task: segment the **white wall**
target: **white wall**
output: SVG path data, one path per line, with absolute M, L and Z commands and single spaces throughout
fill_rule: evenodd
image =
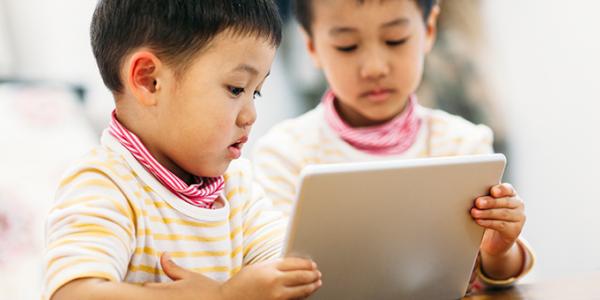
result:
M 11 44 L 9 43 L 10 39 L 8 28 L 8 13 L 5 7 L 4 0 L 0 0 L 0 76 L 9 76 L 13 69 L 12 59 L 13 61 L 12 53 Z
M 59 80 L 86 85 L 89 97 L 86 109 L 96 129 L 102 129 L 109 120 L 111 110 L 114 106 L 111 95 L 103 85 L 94 60 L 89 39 L 89 28 L 93 11 L 97 0 L 0 0 L 5 1 L 6 11 L 10 18 L 12 31 L 16 32 L 13 47 L 16 53 L 14 58 L 17 76 L 27 78 Z M 284 118 L 295 115 L 301 108 L 284 76 L 282 66 L 276 61 L 273 67 L 272 73 L 264 88 L 264 97 L 256 101 L 259 118 L 253 131 L 252 139 L 247 147 L 248 151 L 256 138 L 263 134 L 270 126 Z M 2 63 L 3 50 L 0 46 L 0 63 Z M 0 44 L 2 40 L 2 33 L 0 29 Z
M 97 0 L 0 0 L 5 2 L 4 5 L 9 17 L 14 45 L 14 61 L 15 75 L 22 78 L 31 79 L 46 79 L 81 84 L 85 86 L 90 96 L 86 109 L 95 126 L 102 127 L 108 121 L 110 111 L 113 106 L 112 97 L 102 84 L 92 53 L 89 38 L 89 28 L 92 14 Z
M 557 277 L 577 272 L 600 271 L 600 194 L 595 189 L 600 179 L 600 88 L 598 72 L 600 68 L 600 20 L 597 13 L 600 9 L 600 2 L 584 0 L 561 1 L 557 0 L 509 0 L 497 1 L 487 0 L 486 5 L 486 18 L 491 25 L 488 38 L 492 43 L 498 58 L 490 68 L 497 84 L 498 99 L 502 99 L 513 153 L 511 164 L 516 186 L 525 200 L 528 219 L 525 232 L 528 239 L 537 250 L 538 262 L 534 278 Z

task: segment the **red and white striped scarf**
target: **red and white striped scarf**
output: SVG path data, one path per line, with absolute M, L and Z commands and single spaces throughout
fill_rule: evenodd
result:
M 219 196 L 224 187 L 224 180 L 223 176 L 208 178 L 195 177 L 196 184 L 189 185 L 159 163 L 151 154 L 135 134 L 131 132 L 121 125 L 117 119 L 116 110 L 113 111 L 109 129 L 109 133 L 119 141 L 136 159 L 141 164 L 152 174 L 166 187 L 178 197 L 192 205 L 203 208 L 212 208 L 215 201 Z
M 417 104 L 417 99 L 415 95 L 411 95 L 409 100 L 402 113 L 384 124 L 380 125 L 358 128 L 354 128 L 347 124 L 340 116 L 335 107 L 336 96 L 331 91 L 327 91 L 323 97 L 322 101 L 325 112 L 325 118 L 330 127 L 345 141 L 357 149 L 371 154 L 380 155 L 394 155 L 401 154 L 411 147 L 416 140 L 421 124 L 421 119 L 416 116 L 415 111 Z

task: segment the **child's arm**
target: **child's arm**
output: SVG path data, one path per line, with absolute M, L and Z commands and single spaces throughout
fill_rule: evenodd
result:
M 305 157 L 310 155 L 307 150 L 297 141 L 293 139 L 287 131 L 283 131 L 277 128 L 259 140 L 253 150 L 252 159 L 256 181 L 263 187 L 268 199 L 272 202 L 275 208 L 287 215 L 291 214 L 294 204 L 296 189 L 296 184 L 301 170 L 306 163 Z
M 66 284 L 55 293 L 51 300 L 64 300 L 73 299 L 82 300 L 105 299 L 143 299 L 147 300 L 160 299 L 193 299 L 198 300 L 211 299 L 225 300 L 248 299 L 294 299 L 307 297 L 320 287 L 320 275 L 314 263 L 308 260 L 296 258 L 288 258 L 266 263 L 252 265 L 244 268 L 235 276 L 225 283 L 221 283 L 197 273 L 192 272 L 178 266 L 169 259 L 167 255 L 162 255 L 161 262 L 164 272 L 175 281 L 167 283 L 151 283 L 140 285 L 108 281 L 104 279 L 94 278 L 79 279 Z
M 250 192 L 252 197 L 244 206 L 241 212 L 243 216 L 243 223 L 242 230 L 244 235 L 243 258 L 243 264 L 246 265 L 273 259 L 280 257 L 283 246 L 287 219 L 281 212 L 274 209 L 270 201 L 266 198 L 262 187 L 256 183 L 252 183 Z
M 517 277 L 529 269 L 526 248 L 523 244 L 518 242 L 518 239 L 525 222 L 524 204 L 511 185 L 507 184 L 503 184 L 492 187 L 490 196 L 480 197 L 475 200 L 475 207 L 471 209 L 471 214 L 477 223 L 486 229 L 480 249 L 481 257 L 481 269 L 485 276 L 493 280 L 501 281 Z

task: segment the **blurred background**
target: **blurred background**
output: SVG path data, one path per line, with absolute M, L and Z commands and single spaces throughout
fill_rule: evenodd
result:
M 443 4 L 440 34 L 435 50 L 428 58 L 424 82 L 419 92 L 422 105 L 438 107 L 476 122 L 491 125 L 496 135 L 496 150 L 509 156 L 509 164 L 505 180 L 513 183 L 525 200 L 528 218 L 524 234 L 537 252 L 537 266 L 525 281 L 536 281 L 588 272 L 600 272 L 600 195 L 593 189 L 600 180 L 600 76 L 600 19 L 596 15 L 600 8 L 600 2 L 585 0 L 560 1 L 556 0 L 446 0 Z M 96 0 L 0 0 L 0 279 L 0 299 L 39 299 L 44 217 L 51 203 L 59 177 L 68 164 L 98 142 L 99 133 L 107 124 L 113 105 L 112 97 L 102 84 L 90 48 L 88 30 Z M 287 22 L 285 32 L 285 39 L 257 105 L 259 118 L 247 149 L 274 124 L 286 118 L 297 116 L 315 105 L 326 86 L 321 74 L 311 66 L 295 23 Z M 283 16 L 289 21 L 289 2 L 279 1 Z

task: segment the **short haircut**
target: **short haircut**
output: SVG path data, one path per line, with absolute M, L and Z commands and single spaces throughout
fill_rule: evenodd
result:
M 276 48 L 281 42 L 281 20 L 276 4 L 271 0 L 99 0 L 91 24 L 91 45 L 104 83 L 114 93 L 122 92 L 123 84 L 120 73 L 125 57 L 137 48 L 148 47 L 162 60 L 179 74 L 183 73 L 197 53 L 202 50 L 220 33 L 229 29 L 235 34 L 264 38 Z
M 312 35 L 313 8 L 313 0 L 294 0 L 294 11 L 296 18 L 304 30 L 310 35 Z M 432 9 L 437 3 L 437 0 L 412 0 L 418 3 L 417 4 L 422 11 L 424 20 L 428 19 Z M 367 0 L 355 0 L 356 2 L 362 4 Z

